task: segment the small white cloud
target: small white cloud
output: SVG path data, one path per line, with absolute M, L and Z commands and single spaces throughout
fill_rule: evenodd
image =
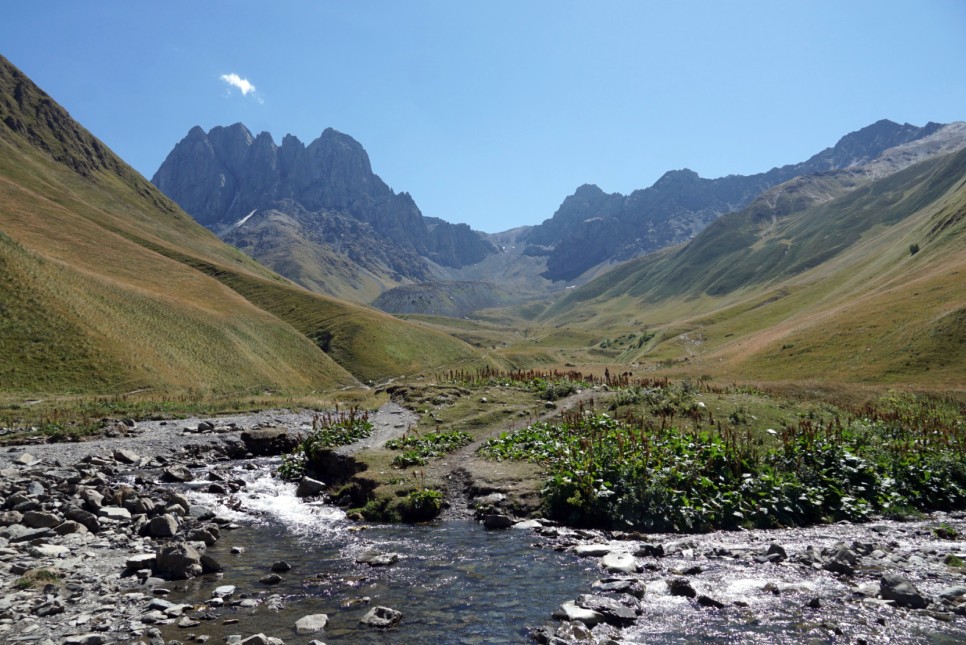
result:
M 234 73 L 220 75 L 220 79 L 229 85 L 237 88 L 243 95 L 247 95 L 251 93 L 255 92 L 255 86 L 246 79 L 241 77 Z

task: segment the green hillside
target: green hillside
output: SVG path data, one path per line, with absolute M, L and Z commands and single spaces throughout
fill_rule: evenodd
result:
M 877 181 L 856 183 L 849 175 L 824 175 L 796 179 L 741 212 L 725 215 L 687 244 L 630 262 L 562 298 L 541 316 L 545 323 L 601 329 L 649 329 L 653 340 L 621 355 L 624 362 L 656 362 L 692 371 L 724 373 L 762 379 L 817 378 L 875 382 L 905 382 L 961 387 L 966 383 L 966 326 L 966 222 L 966 150 L 924 162 Z M 818 203 L 805 195 L 822 193 L 839 197 Z
M 450 363 L 473 363 L 479 356 L 471 347 L 446 335 L 363 308 L 312 295 L 260 265 L 201 227 L 85 130 L 5 59 L 0 58 L 0 323 L 0 393 L 115 393 L 147 388 L 162 392 L 283 390 L 316 391 L 357 383 L 357 379 L 380 380 Z

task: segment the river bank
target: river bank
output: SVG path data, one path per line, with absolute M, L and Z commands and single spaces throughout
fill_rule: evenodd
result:
M 0 641 L 33 643 L 218 642 L 225 638 L 250 642 L 420 642 L 431 634 L 436 642 L 513 642 L 534 638 L 542 642 L 774 642 L 960 642 L 966 635 L 965 514 L 939 514 L 914 522 L 843 523 L 802 529 L 722 532 L 692 536 L 574 530 L 544 521 L 518 523 L 509 531 L 489 531 L 470 521 L 449 520 L 419 527 L 366 525 L 348 521 L 342 511 L 321 501 L 296 497 L 296 487 L 270 477 L 277 460 L 257 456 L 251 432 L 274 426 L 297 431 L 311 428 L 312 414 L 281 411 L 236 417 L 138 424 L 114 436 L 84 443 L 10 447 L 0 453 L 4 506 L 0 531 Z M 402 613 L 401 622 L 387 631 L 359 622 L 380 605 Z M 325 629 L 298 634 L 299 619 L 325 614 Z M 379 419 L 380 427 L 406 426 L 395 408 Z

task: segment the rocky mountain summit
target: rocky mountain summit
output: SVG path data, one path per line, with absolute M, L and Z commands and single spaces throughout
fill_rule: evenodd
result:
M 843 137 L 835 145 L 820 152 L 803 162 L 774 168 L 766 172 L 748 176 L 732 175 L 715 179 L 705 179 L 689 169 L 669 171 L 650 187 L 624 195 L 617 193 L 608 194 L 595 185 L 585 185 L 566 198 L 552 218 L 533 228 L 527 236 L 527 255 L 547 257 L 546 278 L 553 280 L 574 280 L 589 270 L 602 264 L 625 260 L 688 240 L 722 214 L 742 209 L 763 192 L 795 177 L 862 166 L 871 163 L 891 148 L 930 137 L 951 126 L 933 123 L 920 127 L 882 120 Z
M 456 268 L 476 263 L 498 251 L 488 240 L 465 225 L 424 217 L 409 193 L 396 193 L 372 171 L 369 157 L 361 144 L 349 136 L 330 128 L 307 146 L 290 134 L 277 146 L 267 131 L 255 136 L 239 122 L 229 127 L 216 127 L 207 132 L 196 126 L 172 150 L 151 181 L 200 223 L 284 275 L 316 291 L 367 300 L 394 284 L 429 279 L 433 265 Z M 292 248 L 301 248 L 301 254 L 292 254 Z

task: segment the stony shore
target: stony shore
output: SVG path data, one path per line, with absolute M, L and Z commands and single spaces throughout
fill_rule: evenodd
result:
M 205 626 L 212 621 L 231 625 L 223 607 L 276 602 L 271 595 L 257 600 L 235 593 L 228 570 L 219 591 L 201 605 L 174 604 L 165 598 L 179 580 L 200 575 L 221 575 L 222 564 L 207 556 L 206 549 L 238 526 L 183 493 L 188 488 L 204 492 L 228 507 L 245 482 L 231 475 L 231 466 L 256 456 L 288 452 L 296 431 L 311 428 L 312 414 L 281 411 L 227 418 L 126 424 L 107 429 L 114 436 L 83 443 L 9 447 L 0 452 L 0 577 L 0 641 L 14 643 L 166 643 L 161 631 L 176 624 L 181 642 L 207 642 Z M 930 632 L 966 635 L 966 513 L 953 513 L 911 523 L 840 524 L 822 528 L 720 533 L 701 536 L 642 535 L 576 530 L 541 521 L 520 522 L 500 512 L 500 494 L 476 501 L 487 528 L 529 529 L 541 546 L 597 560 L 601 579 L 560 607 L 552 622 L 531 632 L 540 643 L 613 643 L 654 641 L 653 626 L 702 621 L 713 611 L 730 630 L 754 629 L 764 612 L 806 625 L 799 637 L 874 643 L 892 634 L 892 642 L 914 642 Z M 325 615 L 293 617 L 298 643 L 324 637 Z M 229 636 L 232 643 L 280 643 L 291 634 L 237 634 Z M 400 619 L 390 608 L 372 607 L 372 624 L 394 625 Z M 274 575 L 284 575 L 284 563 L 271 563 Z

